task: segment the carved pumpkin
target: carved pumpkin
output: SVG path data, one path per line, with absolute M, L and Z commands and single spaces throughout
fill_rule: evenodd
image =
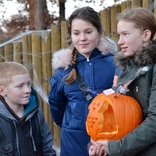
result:
M 142 121 L 142 112 L 140 106 L 137 101 L 133 98 L 129 96 L 118 94 L 115 97 L 115 94 L 105 95 L 103 92 L 95 97 L 89 106 L 89 112 L 87 117 L 86 126 L 87 132 L 90 137 L 91 135 L 91 139 L 95 141 L 100 140 L 115 140 L 123 138 L 123 137 L 137 127 Z

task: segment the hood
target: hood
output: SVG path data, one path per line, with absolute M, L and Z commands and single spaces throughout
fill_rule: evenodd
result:
M 6 107 L 2 99 L 4 98 L 0 96 L 0 116 L 2 113 L 2 116 L 12 119 L 14 119 L 14 118 L 7 108 Z
M 156 63 L 156 40 L 154 40 L 153 42 L 146 47 L 144 47 L 139 51 L 137 51 L 135 56 L 131 57 L 125 57 L 123 53 L 124 52 L 116 52 L 115 56 L 115 60 L 118 66 L 122 67 L 124 70 L 128 64 L 133 60 L 135 62 L 140 66 L 146 66 L 151 64 Z
M 29 102 L 26 106 L 25 104 L 25 110 L 24 115 L 28 115 L 30 113 L 34 110 L 38 108 L 39 108 L 39 102 L 37 92 L 33 89 L 35 88 L 31 87 L 31 93 L 30 97 Z
M 71 64 L 72 52 L 72 50 L 70 49 L 62 49 L 58 51 L 57 51 L 53 54 L 52 63 L 52 68 L 55 70 L 59 68 L 65 68 L 63 69 L 67 70 Z M 107 38 L 102 38 L 102 40 L 101 38 L 97 47 L 101 53 L 101 54 L 106 55 L 112 53 L 110 54 L 114 54 L 117 50 L 117 47 L 115 41 L 111 40 L 113 39 Z

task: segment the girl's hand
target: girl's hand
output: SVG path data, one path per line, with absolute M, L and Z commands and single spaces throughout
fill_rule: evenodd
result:
M 98 144 L 102 145 L 104 152 L 105 150 L 106 155 L 109 153 L 108 148 L 108 141 L 97 141 L 96 144 Z
M 89 148 L 89 156 L 95 156 L 96 152 L 96 148 L 97 148 L 95 145 L 91 144 Z
M 89 156 L 106 156 L 104 152 L 104 148 L 103 148 L 102 144 L 98 144 L 92 140 L 91 139 L 91 143 L 92 143 L 90 147 L 89 148 Z

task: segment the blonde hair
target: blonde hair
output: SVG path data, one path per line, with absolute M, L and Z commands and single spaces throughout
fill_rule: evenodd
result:
M 0 65 L 0 85 L 4 86 L 8 86 L 6 85 L 10 84 L 12 76 L 20 75 L 29 73 L 29 72 L 26 68 L 26 67 L 21 64 L 17 62 L 1 62 Z

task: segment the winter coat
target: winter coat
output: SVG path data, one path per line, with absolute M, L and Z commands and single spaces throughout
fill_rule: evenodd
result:
M 136 77 L 133 82 L 129 85 L 127 91 L 126 89 L 126 94 L 131 96 L 136 99 L 139 103 L 142 109 L 143 117 L 143 122 L 136 128 L 130 133 L 124 137 L 120 140 L 113 141 L 109 141 L 108 144 L 109 152 L 109 156 L 155 156 L 156 154 L 156 41 L 155 41 L 147 47 L 142 49 L 141 51 L 136 52 L 136 56 L 131 58 L 124 58 L 121 53 L 117 53 L 116 55 L 116 59 L 119 65 L 123 68 L 123 73 L 119 76 L 118 80 L 118 84 L 124 85 L 125 84 L 130 80 Z
M 36 92 L 32 89 L 32 91 L 29 104 L 25 105 L 25 114 L 22 118 L 18 118 L 18 117 L 11 109 L 7 104 L 4 99 L 4 98 L 0 96 L 0 156 L 56 156 L 56 154 L 52 146 L 53 139 L 49 128 L 44 118 L 43 113 L 41 109 L 39 109 L 39 105 L 37 96 Z
M 88 112 L 88 103 L 79 87 L 79 82 L 75 81 L 71 84 L 65 83 L 63 79 L 72 69 L 71 64 L 71 56 L 72 52 L 68 49 L 63 49 L 53 54 L 55 55 L 52 61 L 53 67 L 56 71 L 53 76 L 50 80 L 50 84 L 51 86 L 49 94 L 49 101 L 52 117 L 55 123 L 61 127 L 61 156 L 71 156 L 75 155 L 80 156 L 88 156 L 87 144 L 91 140 L 86 131 L 86 119 Z M 114 52 L 116 47 L 115 44 L 108 46 L 102 46 L 106 43 L 102 41 L 99 45 L 97 49 L 96 47 L 88 60 L 82 54 L 78 53 L 76 66 L 84 80 L 89 89 L 90 89 L 94 92 L 101 93 L 102 91 L 111 87 L 113 83 L 113 80 L 116 67 L 114 63 L 114 58 L 112 54 L 108 54 L 108 52 Z M 97 95 L 91 93 L 94 97 Z

